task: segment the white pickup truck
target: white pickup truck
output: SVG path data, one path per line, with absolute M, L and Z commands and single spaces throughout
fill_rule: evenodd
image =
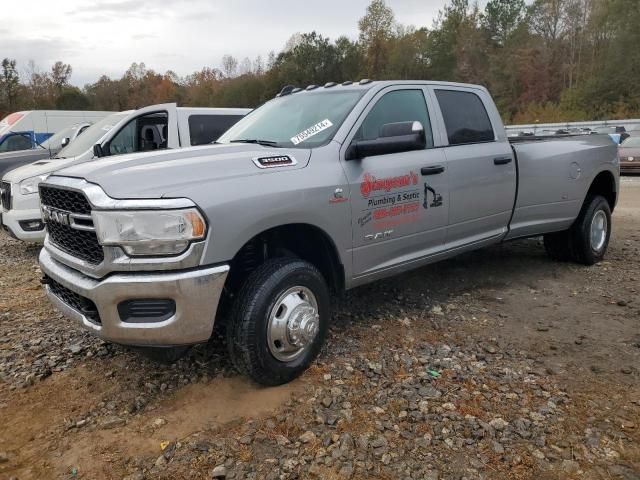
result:
M 45 229 L 41 217 L 37 186 L 54 171 L 91 160 L 103 157 L 208 144 L 212 142 L 250 111 L 250 109 L 210 108 L 196 108 L 178 107 L 174 104 L 159 104 L 136 110 L 112 114 L 97 122 L 85 131 L 82 135 L 51 159 L 44 159 L 8 172 L 0 183 L 0 201 L 2 208 L 0 223 L 12 236 L 25 241 L 42 243 L 45 237 Z

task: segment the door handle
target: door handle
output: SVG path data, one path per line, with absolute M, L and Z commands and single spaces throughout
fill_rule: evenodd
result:
M 440 165 L 435 165 L 437 166 L 423 167 L 421 169 L 421 174 L 424 176 L 430 175 L 434 175 L 442 173 L 445 171 L 445 167 Z
M 498 158 L 494 158 L 494 164 L 497 165 L 503 165 L 511 163 L 512 159 L 512 157 L 496 157 Z

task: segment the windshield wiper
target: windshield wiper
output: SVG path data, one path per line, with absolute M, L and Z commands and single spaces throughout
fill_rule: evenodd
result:
M 256 144 L 264 146 L 274 147 L 279 148 L 280 146 L 278 142 L 269 140 L 255 139 L 239 139 L 235 140 L 231 140 L 230 143 L 245 143 Z

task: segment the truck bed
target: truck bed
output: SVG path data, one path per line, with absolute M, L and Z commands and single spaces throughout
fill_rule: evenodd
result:
M 518 176 L 518 190 L 508 238 L 524 237 L 542 233 L 563 230 L 569 227 L 578 214 L 589 186 L 602 165 L 606 163 L 617 162 L 617 147 L 608 135 L 563 135 L 565 136 L 523 137 L 513 137 L 509 139 L 516 157 Z

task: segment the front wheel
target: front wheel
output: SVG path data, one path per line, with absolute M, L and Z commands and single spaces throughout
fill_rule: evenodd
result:
M 301 374 L 319 354 L 328 326 L 330 297 L 327 285 L 321 273 L 311 263 L 295 258 L 277 258 L 268 260 L 249 275 L 235 300 L 227 329 L 227 342 L 231 358 L 238 370 L 247 374 L 258 383 L 266 385 L 279 385 L 289 382 Z

